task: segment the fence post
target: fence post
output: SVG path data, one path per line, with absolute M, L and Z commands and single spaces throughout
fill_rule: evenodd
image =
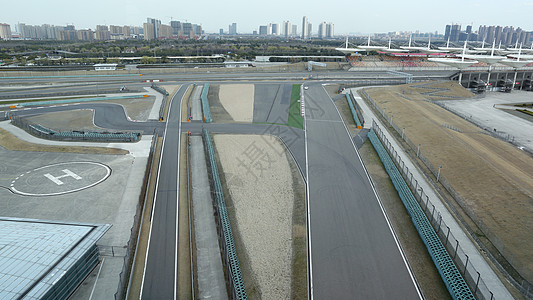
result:
M 404 129 L 403 127 L 402 132 L 401 138 L 404 139 L 404 135 L 405 127 Z
M 480 280 L 480 274 L 481 273 L 477 272 L 478 276 L 477 283 L 476 281 L 476 286 L 474 291 L 474 295 L 475 295 L 478 289 L 478 285 Z
M 447 245 L 450 231 L 450 228 L 447 226 L 448 231 L 446 236 L 445 247 Z
M 419 157 L 420 148 L 421 144 L 418 144 L 417 155 L 415 156 Z
M 443 165 L 439 166 L 437 177 L 437 182 L 439 182 L 440 174 L 442 166 Z
M 466 273 L 467 266 L 469 261 L 469 256 L 465 253 L 466 258 L 467 258 L 464 269 L 463 275 L 467 274 Z
M 456 242 L 456 246 L 454 254 L 454 259 L 453 257 L 454 261 L 456 259 L 457 251 L 459 245 L 459 241 L 457 239 Z

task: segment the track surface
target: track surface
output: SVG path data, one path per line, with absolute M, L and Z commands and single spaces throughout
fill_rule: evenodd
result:
M 142 293 L 142 299 L 171 299 L 176 293 L 176 239 L 178 180 L 178 154 L 180 131 L 199 133 L 203 127 L 214 133 L 270 134 L 279 136 L 291 152 L 308 184 L 309 226 L 310 235 L 309 245 L 311 280 L 310 293 L 314 299 L 358 298 L 363 299 L 412 299 L 421 298 L 419 293 L 357 152 L 335 106 L 320 84 L 312 84 L 305 93 L 306 113 L 306 143 L 304 136 L 304 131 L 281 125 L 257 124 L 206 124 L 198 122 L 180 122 L 180 103 L 188 85 L 183 85 L 173 99 L 167 122 L 132 122 L 126 117 L 123 107 L 115 104 L 95 103 L 52 107 L 17 111 L 17 115 L 22 115 L 83 108 L 95 109 L 94 123 L 100 127 L 114 129 L 142 130 L 146 134 L 157 132 L 166 134 L 153 213 L 151 234 Z M 275 74 L 209 75 L 193 74 L 203 79 L 237 79 L 245 75 L 247 80 L 267 80 L 273 78 Z M 279 109 L 273 114 L 282 115 L 285 111 L 277 106 L 284 104 L 285 83 L 279 84 L 279 94 L 266 95 L 272 99 L 272 108 Z M 308 73 L 296 74 L 278 74 L 277 79 L 290 80 Z M 180 78 L 187 75 L 174 76 L 162 75 L 166 78 Z M 267 121 L 272 119 L 267 114 L 263 114 Z M 343 73 L 338 76 L 349 76 Z M 374 78 L 373 74 L 365 74 Z
M 339 114 L 335 106 L 321 85 L 313 85 L 305 92 L 306 116 L 306 130 L 308 169 L 308 202 L 309 208 L 311 264 L 312 280 L 312 299 L 349 299 L 355 296 L 359 299 L 414 299 L 421 298 L 420 294 L 383 211 L 364 167 Z

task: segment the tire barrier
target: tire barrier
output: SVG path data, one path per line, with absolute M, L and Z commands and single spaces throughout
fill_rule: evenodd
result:
M 410 216 L 436 267 L 450 294 L 453 299 L 476 299 L 463 276 L 453 261 L 432 225 L 407 184 L 375 132 L 373 127 L 367 135 L 379 156 L 395 188 Z
M 208 170 L 212 191 L 214 203 L 216 210 L 216 216 L 219 235 L 219 239 L 221 243 L 224 264 L 226 269 L 225 274 L 229 283 L 230 291 L 232 299 L 247 299 L 246 292 L 237 254 L 233 236 L 220 179 L 213 146 L 211 140 L 208 130 L 204 129 L 202 133 L 204 143 L 206 151 Z

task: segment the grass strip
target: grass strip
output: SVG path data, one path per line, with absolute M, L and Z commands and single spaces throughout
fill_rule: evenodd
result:
M 296 128 L 303 129 L 304 120 L 302 116 L 301 115 L 300 108 L 300 104 L 298 100 L 302 99 L 301 98 L 300 92 L 301 84 L 293 84 L 291 96 L 291 99 L 289 111 L 288 125 Z

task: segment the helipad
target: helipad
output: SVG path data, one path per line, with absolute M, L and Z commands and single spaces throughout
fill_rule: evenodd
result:
M 106 180 L 111 175 L 111 170 L 108 166 L 101 163 L 93 162 L 66 162 L 56 164 L 48 165 L 24 172 L 18 175 L 10 184 L 10 189 L 17 194 L 28 196 L 49 196 L 58 195 L 75 192 L 92 187 Z

